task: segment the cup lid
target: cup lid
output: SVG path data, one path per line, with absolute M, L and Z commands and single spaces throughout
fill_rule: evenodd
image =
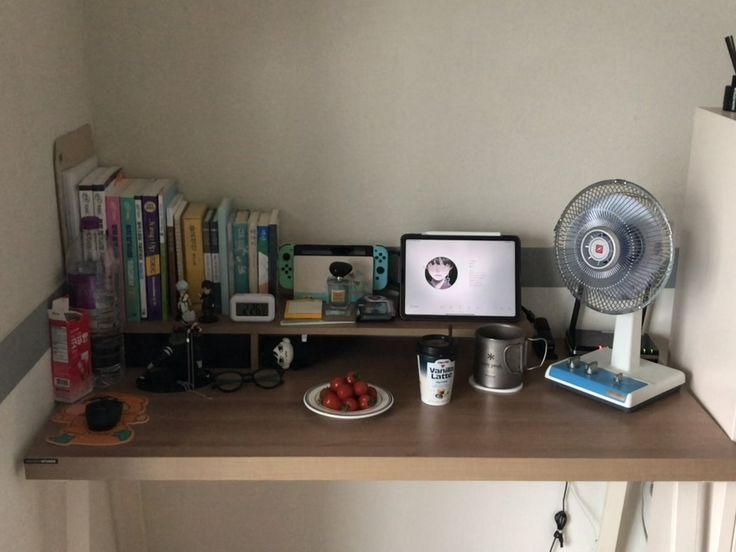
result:
M 419 354 L 440 355 L 445 355 L 453 353 L 455 350 L 455 341 L 452 336 L 437 334 L 432 334 L 421 337 L 417 345 L 417 350 Z

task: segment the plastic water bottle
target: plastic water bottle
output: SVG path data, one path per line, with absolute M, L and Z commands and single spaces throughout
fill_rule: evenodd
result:
M 120 291 L 118 287 L 119 262 L 115 258 L 111 249 L 104 242 L 104 234 L 100 227 L 85 228 L 83 223 L 81 239 L 73 244 L 66 256 L 67 279 L 69 286 L 70 307 L 87 311 L 90 319 L 90 332 L 93 375 L 95 379 L 95 387 L 102 388 L 115 384 L 123 378 L 125 360 L 123 336 L 120 317 L 119 303 Z

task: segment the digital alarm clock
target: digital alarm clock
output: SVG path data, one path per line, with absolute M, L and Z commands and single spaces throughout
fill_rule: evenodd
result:
M 275 316 L 275 298 L 272 294 L 252 293 L 233 294 L 230 300 L 230 319 L 237 322 L 269 322 L 274 320 Z

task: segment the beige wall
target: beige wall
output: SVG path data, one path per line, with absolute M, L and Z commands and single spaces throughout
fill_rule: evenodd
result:
M 101 157 L 142 175 L 154 173 L 176 176 L 189 197 L 215 203 L 224 193 L 234 196 L 242 207 L 281 207 L 284 239 L 303 243 L 364 242 L 398 245 L 401 233 L 429 229 L 498 230 L 521 235 L 524 245 L 551 245 L 554 223 L 569 199 L 585 185 L 607 178 L 628 178 L 648 188 L 661 200 L 677 224 L 685 181 L 692 112 L 696 105 L 719 105 L 732 71 L 722 38 L 736 27 L 736 14 L 729 0 L 591 1 L 499 1 L 379 0 L 252 1 L 100 0 L 88 3 L 88 35 L 94 120 Z
M 62 280 L 52 161 L 52 145 L 55 137 L 85 122 L 90 114 L 82 52 L 83 36 L 82 2 L 75 0 L 18 0 L 3 3 L 0 12 L 0 161 L 0 219 L 3 223 L 0 239 L 0 308 L 0 341 L 61 284 Z M 65 550 L 64 484 L 29 482 L 23 476 L 22 455 L 31 438 L 48 415 L 53 403 L 47 352 L 0 405 L 0 490 L 0 549 L 21 552 L 52 552 Z M 9 363 L 16 360 L 3 358 L 0 362 L 0 370 L 10 370 Z
M 4 337 L 62 282 L 61 261 L 53 175 L 52 152 L 53 141 L 59 135 L 85 122 L 90 116 L 87 81 L 82 53 L 83 35 L 82 2 L 77 0 L 29 0 L 4 2 L 0 19 L 0 119 L 2 126 L 0 137 L 0 218 L 3 222 L 3 230 L 0 234 L 0 256 L 2 263 L 0 274 L 0 303 L 3 315 L 0 319 L 0 340 Z

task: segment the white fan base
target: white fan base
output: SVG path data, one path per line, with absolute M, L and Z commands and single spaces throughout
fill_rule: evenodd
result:
M 685 382 L 685 376 L 683 372 L 657 363 L 642 359 L 628 370 L 623 372 L 617 369 L 610 367 L 612 352 L 611 348 L 603 348 L 580 356 L 581 361 L 588 363 L 597 361 L 599 370 L 606 370 L 614 374 L 621 373 L 626 377 L 645 383 L 643 387 L 627 393 L 620 393 L 613 387 L 606 389 L 595 389 L 576 384 L 562 378 L 569 363 L 569 358 L 549 366 L 546 372 L 546 378 L 558 384 L 616 407 L 626 410 L 634 409 L 682 386 Z

